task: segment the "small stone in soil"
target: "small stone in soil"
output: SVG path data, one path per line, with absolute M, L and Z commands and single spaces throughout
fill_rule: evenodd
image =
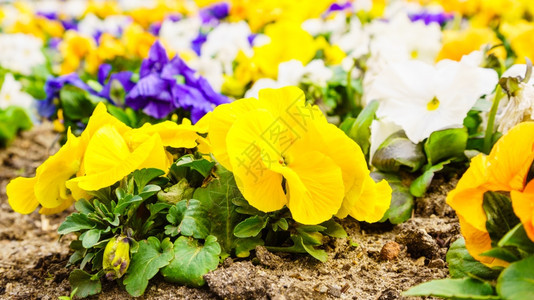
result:
M 407 246 L 407 250 L 411 257 L 417 257 L 424 256 L 430 259 L 438 256 L 439 247 L 436 242 L 425 230 L 420 228 L 416 229 L 411 228 L 407 228 L 396 238 L 397 242 L 398 242 Z
M 393 241 L 388 241 L 382 248 L 379 255 L 379 259 L 382 260 L 389 260 L 387 261 L 393 260 L 397 258 L 399 254 L 401 249 L 399 244 Z

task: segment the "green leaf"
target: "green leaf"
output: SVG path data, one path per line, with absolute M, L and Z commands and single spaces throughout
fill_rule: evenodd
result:
M 108 111 L 111 115 L 115 117 L 122 122 L 131 127 L 136 127 L 137 123 L 137 118 L 136 120 L 135 114 L 129 114 L 128 111 L 132 109 L 126 107 L 126 111 L 120 108 L 113 105 L 108 105 L 107 107 Z
M 464 128 L 458 128 L 442 130 L 433 132 L 424 144 L 424 148 L 429 165 L 434 165 L 445 159 L 463 156 L 464 151 L 467 145 L 468 135 L 467 128 L 463 127 Z
M 94 108 L 93 103 L 87 99 L 85 91 L 77 87 L 70 85 L 65 85 L 60 92 L 59 98 L 61 103 L 61 107 L 63 108 L 65 117 L 71 120 L 80 120 L 89 117 Z
M 286 219 L 285 218 L 281 218 L 277 220 L 273 224 L 273 231 L 277 231 L 279 227 L 282 230 L 288 230 L 289 226 L 289 225 Z
M 511 246 L 516 247 L 521 250 L 528 253 L 534 253 L 534 244 L 529 238 L 524 228 L 523 224 L 519 223 L 502 238 L 498 243 L 499 247 Z
M 125 90 L 123 86 L 119 80 L 113 79 L 110 83 L 110 91 L 109 96 L 112 101 L 118 106 L 123 106 L 125 102 L 125 98 L 126 94 Z
M 159 192 L 157 196 L 159 201 L 173 203 L 177 203 L 183 200 L 191 199 L 195 188 L 191 188 L 186 178 L 181 178 L 177 184 L 170 186 L 164 190 Z
M 160 242 L 156 237 L 151 236 L 146 240 L 140 241 L 138 252 L 133 255 L 131 262 L 123 282 L 129 294 L 135 297 L 141 296 L 144 292 L 150 279 L 157 274 L 160 269 L 168 265 L 173 258 L 173 245 L 168 238 L 167 238 Z
M 377 172 L 372 172 L 371 176 L 375 181 L 386 180 L 392 189 L 392 197 L 389 209 L 385 213 L 381 220 L 381 222 L 388 220 L 393 224 L 401 224 L 411 217 L 414 206 L 414 197 L 410 192 L 408 187 L 404 185 L 400 177 L 396 174 L 389 174 Z
M 80 213 L 73 213 L 67 217 L 63 223 L 59 226 L 58 231 L 59 234 L 64 235 L 73 232 L 80 231 L 86 229 L 92 229 L 95 225 L 88 219 L 87 215 Z
M 124 197 L 120 199 L 119 200 L 116 207 L 115 207 L 113 211 L 115 215 L 116 214 L 124 215 L 126 208 L 131 204 L 143 201 L 142 197 L 138 195 L 133 195 L 129 194 Z
M 498 279 L 496 288 L 498 293 L 503 299 L 512 300 L 532 299 L 534 294 L 534 255 L 511 264 L 502 272 Z
M 321 249 L 317 249 L 312 245 L 309 244 L 305 242 L 301 235 L 299 235 L 292 237 L 292 238 L 296 245 L 297 245 L 303 249 L 309 254 L 316 259 L 322 262 L 326 262 L 328 258 L 327 252 Z
M 87 200 L 82 198 L 82 199 L 77 200 L 75 203 L 75 208 L 80 212 L 84 214 L 88 214 L 94 212 L 95 210 L 94 206 Z
M 467 276 L 469 277 L 478 278 L 486 280 L 494 280 L 499 274 L 501 270 L 495 270 L 490 268 L 476 260 L 470 255 L 465 246 L 465 240 L 461 238 L 452 243 L 446 256 L 447 263 L 449 264 L 449 273 L 452 278 L 462 278 Z
M 519 260 L 519 254 L 511 248 L 498 247 L 494 247 L 494 248 L 480 254 L 481 256 L 485 256 L 497 258 L 507 262 L 514 262 Z
M 379 101 L 373 100 L 364 107 L 364 108 L 353 122 L 348 130 L 349 131 L 345 130 L 345 133 L 359 145 L 366 156 L 369 153 L 370 143 L 370 127 L 375 115 L 379 105 Z
M 487 216 L 486 227 L 492 241 L 492 246 L 497 246 L 498 242 L 511 230 L 517 225 L 520 221 L 514 213 L 510 199 L 501 193 L 488 191 L 484 193 L 483 202 L 483 208 Z
M 333 219 L 333 218 L 329 220 L 320 224 L 325 227 L 327 228 L 321 232 L 325 234 L 332 237 L 339 238 L 345 238 L 348 236 L 347 233 L 342 226 L 338 223 Z
M 143 200 L 145 200 L 161 191 L 161 187 L 157 185 L 153 184 L 152 184 L 142 187 L 144 188 L 140 191 L 139 196 L 142 197 Z
M 495 300 L 501 299 L 495 295 L 492 287 L 489 283 L 470 278 L 463 278 L 461 279 L 447 279 L 435 280 L 417 285 L 402 293 L 402 295 L 406 297 L 419 296 L 431 296 L 440 297 L 448 299 L 461 299 L 484 300 L 488 299 Z
M 215 236 L 221 245 L 223 253 L 230 254 L 235 245 L 237 238 L 233 234 L 235 226 L 241 222 L 245 217 L 236 211 L 237 206 L 232 203 L 237 199 L 245 200 L 237 187 L 232 173 L 218 166 L 217 174 L 218 178 L 214 179 L 205 187 L 197 188 L 193 196 L 194 199 L 198 199 L 206 209 L 211 223 L 210 234 Z
M 192 169 L 197 171 L 205 177 L 206 177 L 210 174 L 211 170 L 215 165 L 216 164 L 205 159 L 194 159 L 193 155 L 184 155 L 176 161 L 175 165 L 179 167 L 188 167 Z
M 29 117 L 25 110 L 19 107 L 15 106 L 10 106 L 4 110 L 0 108 L 0 146 L 5 146 L 14 139 L 16 135 L 19 130 L 26 130 L 32 128 L 32 122 Z
M 94 279 L 92 275 L 84 271 L 79 269 L 75 269 L 70 273 L 69 277 L 69 281 L 72 289 L 76 289 L 77 291 L 76 296 L 82 298 L 100 293 L 102 289 L 100 279 L 98 278 Z
M 400 131 L 393 134 L 384 141 L 379 147 L 373 156 L 372 163 L 378 170 L 386 172 L 398 172 L 401 166 L 408 167 L 413 172 L 419 169 L 424 164 L 426 160 L 421 144 L 415 144 L 409 140 L 403 132 Z
M 255 249 L 257 247 L 255 246 L 264 245 L 264 241 L 259 237 L 255 237 L 253 238 L 245 238 L 236 240 L 235 246 L 235 250 L 236 256 L 242 258 L 250 256 L 250 251 Z
M 138 170 L 133 173 L 133 177 L 137 187 L 139 191 L 142 191 L 145 186 L 152 180 L 156 178 L 165 174 L 165 172 L 161 170 L 153 168 L 147 168 L 139 170 Z
M 179 234 L 186 236 L 192 236 L 198 239 L 203 239 L 207 237 L 210 231 L 210 223 L 211 223 L 206 210 L 202 205 L 200 201 L 193 199 L 189 200 L 182 200 L 170 208 L 166 219 L 172 224 L 177 226 L 168 225 L 164 228 L 166 229 L 165 234 L 168 235 L 175 236 Z
M 448 160 L 437 164 L 431 167 L 427 170 L 424 173 L 414 180 L 410 186 L 410 193 L 416 197 L 422 197 L 426 192 L 431 183 L 435 173 L 440 171 L 448 164 L 452 161 Z
M 217 268 L 219 261 L 219 255 L 221 252 L 221 248 L 215 236 L 208 236 L 205 241 L 203 247 L 197 240 L 182 236 L 174 242 L 174 258 L 169 265 L 163 268 L 161 272 L 165 279 L 171 282 L 175 282 L 195 287 L 199 287 L 206 284 L 202 276 Z
M 246 219 L 239 223 L 234 229 L 234 234 L 236 237 L 243 238 L 254 237 L 258 235 L 267 225 L 269 217 L 259 216 L 254 216 Z
M 87 249 L 91 248 L 92 247 L 96 244 L 97 244 L 100 238 L 101 234 L 101 230 L 99 229 L 91 229 L 81 234 L 79 238 L 82 242 L 82 246 Z

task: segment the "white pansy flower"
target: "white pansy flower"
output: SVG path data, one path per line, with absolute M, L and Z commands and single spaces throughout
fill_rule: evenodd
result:
M 222 86 L 224 82 L 224 77 L 222 65 L 217 61 L 205 56 L 200 56 L 202 57 L 194 58 L 187 63 L 192 69 L 196 70 L 197 74 L 202 76 L 209 82 L 212 87 L 216 92 L 220 92 Z
M 0 65 L 4 68 L 25 75 L 30 75 L 34 67 L 45 63 L 45 57 L 41 50 L 42 46 L 42 41 L 32 35 L 19 33 L 17 34 L 0 34 Z
M 292 60 L 278 64 L 278 76 L 277 80 L 267 78 L 263 78 L 255 82 L 253 86 L 245 93 L 245 97 L 258 97 L 259 90 L 266 88 L 279 88 L 289 86 L 298 86 L 302 81 L 306 80 L 306 82 L 322 87 L 326 86 L 327 82 L 333 75 L 333 71 L 324 65 L 324 61 L 317 59 L 312 61 L 304 67 L 301 61 L 296 60 Z
M 78 19 L 83 15 L 86 10 L 87 6 L 87 0 L 71 0 L 67 1 L 55 0 L 43 0 L 41 1 L 35 1 L 31 4 L 34 6 L 35 11 L 49 13 L 56 13 L 59 15 L 65 16 L 70 18 L 74 18 Z
M 223 66 L 226 74 L 232 74 L 232 64 L 240 50 L 242 51 L 248 56 L 252 56 L 253 52 L 248 39 L 251 34 L 250 26 L 246 22 L 242 21 L 237 23 L 223 23 L 218 26 L 208 34 L 205 42 L 201 48 L 201 55 L 214 59 L 220 62 Z
M 125 28 L 130 22 L 131 24 L 131 19 L 127 16 L 121 16 L 117 15 L 109 16 L 104 19 L 101 19 L 91 13 L 89 13 L 79 22 L 78 26 L 78 30 L 81 34 L 89 36 L 94 36 L 97 32 L 104 33 L 109 33 L 115 36 L 119 36 L 123 28 Z
M 534 78 L 531 76 L 528 82 L 521 82 L 519 85 L 519 89 L 514 96 L 510 98 L 503 108 L 501 113 L 497 116 L 498 124 L 499 122 L 498 130 L 503 133 L 508 132 L 513 127 L 523 121 L 534 120 Z M 522 78 L 526 75 L 527 66 L 523 64 L 517 64 L 510 67 L 507 71 L 503 73 L 502 78 L 511 77 L 517 77 Z
M 163 22 L 159 34 L 160 38 L 164 41 L 165 45 L 168 45 L 170 49 L 175 52 L 191 52 L 191 44 L 194 39 L 198 36 L 200 28 L 202 24 L 200 18 L 196 17 L 190 17 L 192 18 L 187 18 L 174 22 L 168 19 Z
M 497 74 L 494 70 L 476 67 L 466 63 L 447 60 L 442 60 L 435 66 L 416 60 L 410 60 L 391 65 L 375 78 L 368 99 L 376 99 L 381 102 L 376 115 L 386 121 L 390 121 L 402 127 L 411 141 L 417 143 L 430 136 L 432 132 L 446 128 L 461 127 L 468 112 L 482 95 L 491 93 L 497 84 L 498 78 Z
M 27 110 L 30 111 L 33 102 L 33 98 L 28 94 L 22 91 L 22 87 L 21 83 L 17 81 L 11 73 L 7 73 L 4 78 L 4 81 L 0 90 L 0 109 L 5 109 L 11 106 L 18 106 Z

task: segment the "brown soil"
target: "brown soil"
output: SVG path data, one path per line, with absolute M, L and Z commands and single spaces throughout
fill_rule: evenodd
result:
M 348 219 L 341 221 L 350 236 L 346 239 L 330 239 L 325 246 L 329 256 L 327 263 L 321 263 L 307 256 L 278 253 L 271 253 L 260 246 L 253 257 L 246 259 L 227 259 L 222 266 L 205 277 L 208 284 L 201 290 L 170 284 L 157 277 L 152 281 L 142 299 L 361 299 L 405 299 L 399 294 L 413 285 L 433 279 L 442 278 L 449 274 L 444 258 L 449 244 L 459 236 L 459 226 L 453 212 L 445 203 L 445 194 L 456 185 L 456 180 L 436 179 L 426 197 L 417 199 L 413 218 L 404 224 L 395 226 L 387 224 L 367 224 Z M 56 216 L 41 216 L 35 212 L 29 215 L 20 215 L 11 210 L 5 194 L 5 187 L 9 180 L 17 176 L 33 176 L 37 166 L 58 148 L 49 123 L 22 134 L 8 149 L 0 149 L 0 299 L 53 299 L 70 294 L 68 279 L 69 269 L 65 267 L 69 256 L 69 243 L 72 238 L 68 236 L 60 240 L 56 231 L 60 223 L 72 210 Z M 103 286 L 103 293 L 91 299 L 126 299 L 131 297 L 123 289 L 113 282 L 106 282 Z

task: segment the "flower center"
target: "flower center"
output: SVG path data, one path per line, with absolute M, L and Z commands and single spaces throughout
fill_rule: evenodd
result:
M 412 50 L 410 54 L 411 58 L 414 59 L 418 58 L 419 54 L 417 50 Z
M 432 100 L 427 103 L 427 110 L 430 111 L 436 110 L 439 106 L 440 102 L 435 96 Z

